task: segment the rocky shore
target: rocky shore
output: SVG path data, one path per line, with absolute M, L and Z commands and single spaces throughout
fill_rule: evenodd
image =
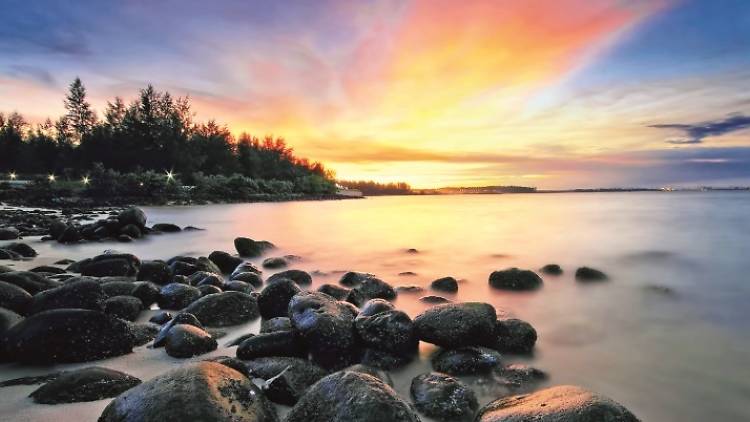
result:
M 29 396 L 37 404 L 56 404 L 112 399 L 99 416 L 99 421 L 161 421 L 165 420 L 238 421 L 279 421 L 282 407 L 285 422 L 320 421 L 532 421 L 629 422 L 639 419 L 613 400 L 578 386 L 556 386 L 539 389 L 547 374 L 531 366 L 507 363 L 507 355 L 533 355 L 538 335 L 531 322 L 506 317 L 488 302 L 453 302 L 444 296 L 460 289 L 460 281 L 448 276 L 430 283 L 431 294 L 421 297 L 432 306 L 413 318 L 392 303 L 401 293 L 417 289 L 398 288 L 372 274 L 351 271 L 342 274 L 337 284 L 324 284 L 313 290 L 313 274 L 292 267 L 299 257 L 292 255 L 276 256 L 274 243 L 237 236 L 234 251 L 215 251 L 207 256 L 176 256 L 167 260 L 143 260 L 133 254 L 111 251 L 77 261 L 61 261 L 23 271 L 0 265 L 0 362 L 33 367 L 56 364 L 92 362 L 91 366 L 42 376 L 0 381 L 0 388 L 40 384 Z M 137 208 L 76 212 L 63 217 L 60 213 L 7 211 L 0 215 L 0 227 L 17 229 L 16 238 L 0 244 L 0 259 L 34 260 L 38 255 L 31 245 L 15 240 L 20 236 L 41 236 L 67 244 L 65 232 L 77 231 L 76 242 L 122 241 L 125 234 L 133 241 L 152 234 L 179 231 L 179 227 L 148 226 L 146 215 Z M 123 371 L 105 368 L 95 362 L 152 349 L 177 360 L 198 357 L 217 350 L 222 336 L 235 327 L 260 319 L 260 331 L 244 333 L 226 346 L 236 347 L 235 354 L 188 362 L 144 381 Z M 535 270 L 508 268 L 491 273 L 486 281 L 492 288 L 506 291 L 537 290 L 545 283 Z M 395 392 L 391 375 L 418 359 L 423 342 L 438 347 L 428 358 L 433 371 L 413 377 L 407 397 Z M 582 267 L 574 272 L 580 283 L 608 281 L 607 275 L 597 269 Z M 479 389 L 496 391 L 496 399 L 482 406 L 476 394 Z M 563 269 L 551 263 L 538 271 L 551 276 L 562 274 Z M 263 270 L 279 271 L 267 278 Z M 247 261 L 264 257 L 259 265 Z

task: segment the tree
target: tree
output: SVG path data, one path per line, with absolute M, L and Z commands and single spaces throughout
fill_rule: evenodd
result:
M 96 117 L 89 104 L 86 100 L 86 91 L 80 79 L 78 77 L 69 85 L 69 91 L 64 102 L 67 113 L 67 121 L 74 135 L 76 141 L 80 142 L 82 138 L 90 132 L 96 123 Z

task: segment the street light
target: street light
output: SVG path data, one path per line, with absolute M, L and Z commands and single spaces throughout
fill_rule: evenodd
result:
M 15 172 L 10 172 L 9 174 L 9 178 L 12 180 L 16 180 L 17 176 Z
M 173 181 L 174 179 L 174 175 L 172 171 L 166 171 L 167 181 Z
M 88 185 L 90 182 L 90 180 L 88 176 L 84 176 L 82 179 L 82 183 L 85 185 Z
M 54 182 L 56 179 L 56 178 L 54 174 L 50 174 L 48 177 L 48 179 L 50 182 Z

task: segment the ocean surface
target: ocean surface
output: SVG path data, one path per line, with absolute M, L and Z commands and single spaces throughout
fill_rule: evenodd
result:
M 18 268 L 28 268 L 66 258 L 79 259 L 113 249 L 134 253 L 143 259 L 166 259 L 179 254 L 206 255 L 215 250 L 233 251 L 233 239 L 238 236 L 268 240 L 279 246 L 271 255 L 297 254 L 303 258 L 291 267 L 326 273 L 314 276 L 314 286 L 336 282 L 344 270 L 372 272 L 393 285 L 427 285 L 434 279 L 449 275 L 461 280 L 457 295 L 443 295 L 455 301 L 487 301 L 503 314 L 530 321 L 540 336 L 532 357 L 507 356 L 507 362 L 523 362 L 548 372 L 549 380 L 544 385 L 577 384 L 605 394 L 625 405 L 644 421 L 750 421 L 750 194 L 743 192 L 645 192 L 384 197 L 359 200 L 169 207 L 144 207 L 151 223 L 167 222 L 202 227 L 205 231 L 159 235 L 129 244 L 97 243 L 68 246 L 26 239 L 41 255 L 33 261 L 14 264 Z M 34 404 L 26 397 L 36 386 L 0 388 L 0 421 L 94 421 L 109 401 L 53 406 Z M 42 368 L 0 365 L 0 380 L 90 365 L 107 366 L 146 379 L 185 362 L 144 346 L 127 356 L 93 363 Z M 548 263 L 559 263 L 566 273 L 558 277 L 545 276 L 542 289 L 522 293 L 492 290 L 487 281 L 492 270 L 514 267 L 537 269 Z M 393 375 L 396 389 L 407 398 L 411 377 L 429 370 L 429 355 L 435 348 L 422 343 L 419 360 Z M 610 282 L 582 285 L 573 279 L 574 269 L 585 264 L 610 274 Z M 220 347 L 237 336 L 259 328 L 256 322 L 235 328 L 219 341 L 220 349 L 209 355 L 234 355 L 235 348 Z M 395 305 L 414 316 L 427 307 L 417 300 L 422 294 L 400 294 Z M 493 399 L 493 392 L 479 387 L 481 405 Z M 406 271 L 417 273 L 411 277 L 398 274 Z M 420 253 L 406 253 L 407 248 L 416 248 Z

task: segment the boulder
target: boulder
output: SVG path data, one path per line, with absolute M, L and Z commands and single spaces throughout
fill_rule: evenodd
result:
M 201 297 L 201 292 L 195 287 L 183 284 L 175 283 L 170 283 L 160 289 L 160 295 L 158 300 L 158 304 L 161 309 L 174 310 L 183 309 Z
M 539 269 L 543 274 L 557 276 L 562 275 L 563 271 L 560 265 L 556 264 L 548 264 Z
M 505 290 L 514 290 L 516 291 L 531 290 L 537 289 L 541 287 L 543 283 L 541 277 L 531 270 L 524 270 L 516 268 L 511 268 L 503 270 L 495 271 L 489 276 L 489 283 L 493 288 Z
M 243 281 L 237 280 L 231 280 L 223 284 L 223 291 L 233 291 L 240 292 L 248 294 L 255 292 L 255 288 L 249 283 Z
M 197 287 L 201 294 L 201 298 L 206 296 L 215 294 L 219 294 L 223 292 L 223 290 L 213 285 L 207 284 L 203 284 L 205 285 L 197 286 Z
M 245 360 L 253 359 L 261 357 L 274 357 L 283 356 L 302 357 L 306 355 L 305 347 L 301 342 L 297 334 L 292 331 L 277 331 L 275 332 L 259 334 L 248 338 L 241 342 L 237 350 L 237 358 Z
M 366 317 L 375 315 L 379 313 L 391 311 L 395 309 L 394 305 L 390 302 L 386 300 L 382 299 L 371 299 L 366 302 L 361 309 L 357 317 Z
M 140 208 L 134 207 L 130 207 L 123 211 L 117 216 L 120 226 L 125 226 L 131 224 L 141 229 L 145 228 L 147 219 L 145 214 Z
M 412 319 L 405 313 L 398 310 L 390 310 L 370 316 L 360 314 L 355 320 L 355 328 L 360 339 L 366 347 L 384 351 L 399 355 L 407 355 L 416 353 L 418 345 L 418 341 L 415 335 Z
M 434 290 L 443 292 L 454 293 L 458 291 L 458 283 L 456 279 L 452 277 L 444 277 L 435 280 L 431 282 L 430 287 Z
M 82 238 L 81 234 L 78 228 L 72 225 L 65 226 L 65 228 L 56 239 L 61 243 L 74 243 L 79 242 Z
M 495 341 L 488 345 L 498 351 L 505 353 L 514 353 L 521 354 L 530 353 L 533 349 L 537 339 L 537 333 L 533 326 L 527 322 L 519 319 L 501 319 L 496 322 Z
M 222 274 L 208 272 L 204 271 L 198 271 L 188 276 L 187 280 L 188 284 L 195 286 L 204 285 L 212 285 L 220 288 L 223 287 L 224 282 Z
M 166 262 L 158 260 L 153 260 L 149 261 L 142 261 L 137 274 L 137 280 L 142 281 L 149 281 L 159 285 L 163 285 L 167 284 L 171 281 L 172 275 L 171 269 Z
M 112 255 L 110 258 L 105 255 L 101 255 L 81 266 L 81 275 L 98 277 L 113 276 L 136 276 L 140 262 L 135 265 L 135 261 L 130 260 L 124 256 L 120 255 Z
M 154 338 L 153 347 L 155 348 L 163 346 L 166 341 L 167 336 L 170 330 L 175 326 L 183 324 L 191 325 L 202 329 L 204 328 L 198 319 L 194 315 L 187 313 L 180 313 L 166 323 L 160 330 Z
M 340 371 L 323 378 L 309 388 L 287 415 L 286 422 L 319 422 L 342 421 L 373 422 L 419 422 L 419 418 L 407 403 L 389 386 L 377 378 L 360 372 Z
M 638 418 L 620 404 L 608 398 L 576 386 L 556 386 L 530 394 L 500 398 L 488 404 L 479 411 L 475 420 L 479 422 L 513 422 L 522 421 L 549 422 L 639 422 Z
M 174 233 L 182 231 L 182 229 L 178 226 L 174 224 L 170 223 L 157 223 L 152 226 L 152 229 L 160 232 L 167 233 Z
M 30 258 L 36 257 L 38 255 L 37 251 L 27 244 L 18 242 L 19 243 L 11 243 L 3 246 L 3 249 L 9 250 L 15 252 L 23 257 Z
M 37 273 L 26 271 L 11 271 L 0 273 L 0 281 L 12 284 L 23 289 L 32 295 L 42 291 L 61 286 L 61 283 L 47 278 Z
M 375 276 L 373 274 L 357 272 L 348 272 L 343 275 L 339 281 L 340 284 L 347 287 L 355 287 L 360 285 L 365 279 L 370 278 Z
M 288 266 L 288 260 L 283 257 L 271 257 L 263 260 L 262 265 L 265 268 L 272 269 L 276 269 L 283 268 Z
M 13 284 L 2 281 L 0 281 L 0 307 L 7 309 L 19 314 L 26 314 L 28 308 L 32 301 L 32 296 L 25 290 Z
M 10 328 L 7 333 L 6 355 L 16 362 L 35 364 L 68 363 L 91 361 L 130 353 L 134 345 L 134 336 L 126 323 L 113 317 L 97 311 L 78 309 L 58 309 L 39 313 L 27 318 Z
M 297 294 L 301 292 L 301 290 L 296 283 L 288 279 L 284 279 L 268 285 L 260 292 L 257 300 L 260 313 L 264 319 L 270 319 L 275 317 L 288 316 L 288 306 L 291 299 Z
M 267 284 L 271 284 L 280 280 L 287 279 L 291 280 L 301 286 L 309 286 L 312 282 L 312 278 L 309 273 L 301 270 L 288 270 L 277 273 L 268 278 Z
M 143 234 L 141 230 L 137 225 L 133 224 L 127 224 L 120 229 L 120 236 L 124 235 L 134 239 L 140 238 Z
M 234 241 L 235 247 L 239 255 L 243 257 L 257 257 L 267 250 L 274 248 L 274 245 L 269 242 L 265 241 L 256 241 L 252 239 L 244 237 L 237 237 Z
M 414 326 L 417 337 L 423 341 L 447 348 L 452 348 L 473 345 L 484 345 L 494 340 L 496 312 L 493 306 L 485 303 L 476 302 L 455 303 L 437 305 L 423 312 L 414 319 Z
M 410 393 L 412 400 L 419 412 L 431 418 L 441 421 L 472 421 L 474 415 L 478 408 L 478 403 L 475 393 L 466 385 L 454 377 L 438 373 L 430 373 L 417 376 L 411 382 Z
M 0 240 L 14 240 L 19 238 L 19 231 L 14 227 L 3 227 L 1 228 L 0 229 Z
M 116 396 L 141 383 L 140 379 L 118 371 L 101 367 L 88 367 L 62 373 L 54 379 L 48 382 L 30 394 L 34 402 L 42 404 L 58 404 L 95 401 Z
M 100 417 L 98 422 L 151 422 L 174 421 L 224 421 L 245 422 L 278 422 L 278 418 L 273 407 L 252 381 L 240 372 L 220 363 L 212 362 L 201 362 L 194 365 L 181 366 L 160 375 L 120 395 L 107 406 Z
M 150 306 L 158 301 L 160 294 L 160 287 L 152 282 L 137 282 L 133 284 L 134 286 L 130 294 L 132 296 L 138 298 L 141 302 L 143 309 L 148 309 Z
M 244 293 L 231 291 L 220 293 L 207 295 L 191 303 L 184 311 L 195 315 L 201 323 L 205 326 L 221 327 L 235 325 L 244 323 L 259 317 L 259 312 L 258 301 L 254 296 Z
M 276 317 L 267 320 L 263 320 L 261 323 L 260 333 L 267 333 L 281 331 L 292 331 L 291 320 L 287 317 Z
M 178 260 L 176 260 L 170 264 L 170 270 L 173 275 L 189 276 L 196 272 L 200 270 L 198 266 L 192 263 Z
M 98 280 L 100 283 L 106 297 L 111 297 L 123 295 L 131 295 L 136 286 L 132 281 L 126 278 L 120 279 L 116 277 L 96 278 L 85 276 L 83 277 L 78 277 L 70 280 Z M 105 280 L 112 280 L 110 281 L 103 281 Z M 72 283 L 73 281 L 68 282 Z
M 601 271 L 596 269 L 584 266 L 577 269 L 575 273 L 575 280 L 582 282 L 589 282 L 604 281 L 608 280 L 608 276 Z
M 171 328 L 168 332 L 165 341 L 165 349 L 168 355 L 177 358 L 188 358 L 210 352 L 217 349 L 218 345 L 216 340 L 212 336 L 202 329 L 188 324 L 180 324 Z
M 283 405 L 292 406 L 302 397 L 309 387 L 328 374 L 324 369 L 307 360 L 293 357 L 266 357 L 247 361 L 246 365 L 253 377 L 260 378 L 266 381 L 264 388 L 265 395 L 272 401 Z
M 118 318 L 130 321 L 135 321 L 141 312 L 142 306 L 141 300 L 135 297 L 123 295 L 121 296 L 116 296 L 108 298 L 104 303 L 104 312 Z
M 235 278 L 238 274 L 245 273 L 253 273 L 259 275 L 263 272 L 262 271 L 249 262 L 243 262 L 235 268 L 230 275 L 230 279 L 237 279 Z
M 495 351 L 488 348 L 473 346 L 455 349 L 443 349 L 434 354 L 432 358 L 432 366 L 435 371 L 457 376 L 464 375 L 473 375 L 487 373 L 493 369 L 501 365 L 501 356 Z
M 396 298 L 397 294 L 395 290 L 391 285 L 380 279 L 375 277 L 367 277 L 355 289 L 368 299 L 379 298 L 388 300 L 392 300 Z
M 338 300 L 345 300 L 348 296 L 351 290 L 336 285 L 330 284 L 322 284 L 317 290 L 318 292 L 326 294 L 333 297 Z
M 213 251 L 208 257 L 221 271 L 224 274 L 229 274 L 243 262 L 241 258 L 233 256 L 226 252 L 222 251 Z
M 433 304 L 440 304 L 451 303 L 453 302 L 449 299 L 445 298 L 441 296 L 433 295 L 427 295 L 419 298 L 419 301 L 424 303 Z
M 100 311 L 104 310 L 105 293 L 102 287 L 97 281 L 82 279 L 51 289 L 40 292 L 34 295 L 28 309 L 28 314 L 34 314 L 53 309 L 71 308 L 86 309 Z

